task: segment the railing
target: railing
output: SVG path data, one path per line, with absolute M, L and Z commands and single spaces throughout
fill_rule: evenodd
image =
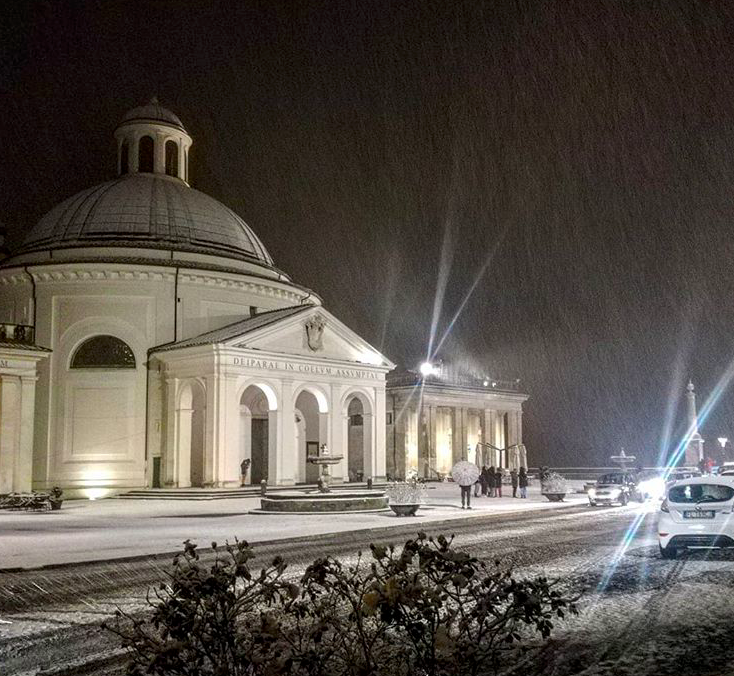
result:
M 28 345 L 34 345 L 35 333 L 33 326 L 28 325 L 5 323 L 0 323 L 0 343 L 14 343 Z
M 570 467 L 546 466 L 549 471 L 556 472 L 568 479 L 590 480 L 594 480 L 603 474 L 623 471 L 619 465 L 611 467 Z M 642 466 L 643 471 L 653 471 L 662 472 L 666 468 L 662 467 Z M 633 466 L 630 464 L 626 471 L 634 471 L 639 468 L 637 465 Z M 529 468 L 529 470 L 536 474 L 540 472 L 540 467 Z
M 520 392 L 520 380 L 507 380 L 489 379 L 467 376 L 458 376 L 453 374 L 441 375 L 432 375 L 424 377 L 417 373 L 404 373 L 392 377 L 388 376 L 387 383 L 388 387 L 417 386 L 422 382 L 426 385 L 465 387 L 490 391 L 494 390 Z

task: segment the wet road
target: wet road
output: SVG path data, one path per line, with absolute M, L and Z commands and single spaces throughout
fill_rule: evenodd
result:
M 734 552 L 696 552 L 676 561 L 660 560 L 655 537 L 655 514 L 645 515 L 625 551 L 619 548 L 639 508 L 635 506 L 595 510 L 579 506 L 556 512 L 539 512 L 481 518 L 425 527 L 426 533 L 455 533 L 457 546 L 486 559 L 498 558 L 515 568 L 517 577 L 542 574 L 563 579 L 570 592 L 584 591 L 578 616 L 559 623 L 549 643 L 536 645 L 511 668 L 512 676 L 583 674 L 587 676 L 638 674 L 723 676 L 734 672 L 734 640 L 730 639 L 734 622 Z M 124 656 L 113 637 L 98 627 L 118 607 L 134 613 L 143 607 L 146 587 L 161 580 L 169 561 L 163 557 L 131 562 L 98 564 L 0 574 L 0 674 L 28 674 L 109 674 L 121 672 Z M 399 542 L 414 534 L 416 526 L 406 521 L 404 526 L 389 532 L 361 532 L 304 538 L 256 548 L 264 560 L 282 554 L 296 574 L 315 557 L 327 554 L 348 558 L 372 541 Z

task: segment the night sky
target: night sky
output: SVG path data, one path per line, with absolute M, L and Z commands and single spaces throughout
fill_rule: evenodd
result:
M 229 2 L 17 2 L 3 10 L 0 73 L 0 220 L 6 224 L 12 245 L 56 202 L 114 176 L 115 148 L 111 132 L 126 111 L 155 95 L 181 118 L 193 138 L 191 184 L 232 207 L 253 227 L 282 269 L 323 296 L 325 306 L 394 361 L 413 367 L 425 357 L 435 323 L 435 346 L 459 312 L 438 354 L 501 378 L 520 378 L 528 395 L 523 428 L 532 464 L 603 464 L 621 445 L 650 463 L 684 423 L 679 400 L 689 376 L 703 401 L 734 358 L 734 238 L 734 6 L 728 2 L 684 0 L 451 1 Z M 734 437 L 734 390 L 728 388 L 701 429 L 710 450 L 720 435 Z

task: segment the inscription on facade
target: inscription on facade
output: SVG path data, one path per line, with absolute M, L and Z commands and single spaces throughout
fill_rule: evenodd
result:
M 8 361 L 3 359 L 4 360 L 0 360 L 0 368 L 8 368 L 9 366 L 9 365 Z
M 347 378 L 378 379 L 379 375 L 370 371 L 358 369 L 307 364 L 295 363 L 277 360 L 258 359 L 247 357 L 233 357 L 233 365 L 266 370 L 283 371 L 287 372 L 331 376 Z

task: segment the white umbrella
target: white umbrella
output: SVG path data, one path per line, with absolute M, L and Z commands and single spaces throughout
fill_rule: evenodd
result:
M 480 469 L 473 463 L 463 460 L 456 463 L 451 470 L 451 474 L 454 481 L 460 485 L 465 486 L 469 486 L 475 484 L 480 475 Z

